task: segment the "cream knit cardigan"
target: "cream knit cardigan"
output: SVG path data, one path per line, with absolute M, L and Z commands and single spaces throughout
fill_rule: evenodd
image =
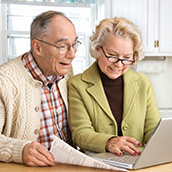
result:
M 29 72 L 26 69 L 23 64 L 20 55 L 20 57 L 10 61 L 0 66 L 0 161 L 9 162 L 14 162 L 23 163 L 22 156 L 22 151 L 24 146 L 32 141 L 36 141 L 38 136 L 38 131 L 40 127 L 41 97 L 41 90 L 42 84 L 40 81 L 33 79 Z M 65 103 L 67 109 L 68 109 L 67 104 L 67 88 L 66 83 L 69 78 L 73 75 L 72 67 L 69 72 L 63 79 L 59 81 L 58 85 L 63 99 Z

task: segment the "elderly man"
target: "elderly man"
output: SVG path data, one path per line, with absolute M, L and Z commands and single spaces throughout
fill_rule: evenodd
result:
M 54 11 L 48 11 L 41 14 L 34 19 L 31 25 L 31 50 L 28 52 L 0 66 L 0 148 L 0 161 L 9 162 L 14 162 L 23 163 L 29 166 L 53 166 L 55 163 L 52 155 L 49 151 L 54 135 L 58 136 L 66 142 L 70 143 L 70 134 L 67 117 L 67 91 L 66 82 L 72 75 L 71 63 L 75 56 L 77 50 L 77 46 L 80 44 L 73 24 L 63 13 Z

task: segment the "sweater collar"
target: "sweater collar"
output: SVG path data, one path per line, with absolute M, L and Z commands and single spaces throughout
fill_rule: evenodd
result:
M 102 83 L 98 69 L 97 64 L 97 62 L 94 62 L 91 67 L 86 70 L 83 72 L 82 79 L 87 82 L 95 84 L 100 84 Z M 128 69 L 128 71 L 123 75 L 124 83 L 132 84 L 134 82 L 138 79 L 138 77 L 136 73 L 132 69 Z
M 61 80 L 63 77 L 56 75 L 55 77 L 54 75 L 52 76 L 46 77 L 42 72 L 35 61 L 34 58 L 30 52 L 26 53 L 22 58 L 22 61 L 25 67 L 33 77 L 35 79 L 43 82 L 45 86 L 51 85 L 57 81 Z
M 106 75 L 102 72 L 97 62 L 98 71 L 100 75 L 102 82 L 104 86 L 113 86 L 122 84 L 123 78 L 122 74 L 120 77 L 119 77 L 115 79 L 111 79 Z

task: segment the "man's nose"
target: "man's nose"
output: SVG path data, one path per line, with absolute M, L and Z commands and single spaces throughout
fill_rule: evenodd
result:
M 70 49 L 67 54 L 67 58 L 69 58 L 74 59 L 76 56 L 76 49 L 72 47 L 70 47 Z

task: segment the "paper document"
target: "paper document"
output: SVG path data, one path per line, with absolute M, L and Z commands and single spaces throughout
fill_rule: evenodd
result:
M 54 136 L 54 141 L 53 139 L 52 145 L 50 151 L 53 155 L 55 159 L 55 162 L 62 163 L 77 165 L 98 168 L 106 169 L 120 171 L 127 171 L 127 170 L 116 167 L 111 166 L 104 163 L 100 161 L 94 159 L 79 151 L 75 149 L 71 146 L 67 144 L 67 143 L 60 139 L 56 136 Z

